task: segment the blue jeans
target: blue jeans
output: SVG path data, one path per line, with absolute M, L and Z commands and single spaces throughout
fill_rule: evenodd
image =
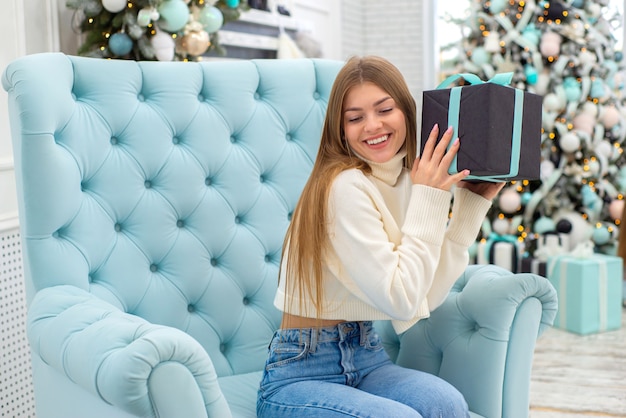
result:
M 448 383 L 434 375 L 398 366 L 391 361 L 370 321 L 341 323 L 337 327 L 297 329 L 283 329 L 275 332 L 269 347 L 269 354 L 258 394 L 257 405 L 257 416 L 270 418 L 317 417 L 331 418 L 348 417 L 371 418 L 468 417 L 468 406 L 461 393 Z

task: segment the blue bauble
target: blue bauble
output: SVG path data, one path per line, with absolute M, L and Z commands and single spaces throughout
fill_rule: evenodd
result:
M 481 66 L 486 64 L 490 62 L 491 58 L 491 55 L 485 48 L 481 47 L 477 47 L 472 51 L 471 60 L 472 62 L 478 66 Z
M 572 6 L 579 9 L 583 9 L 585 5 L 585 0 L 573 0 L 571 4 L 571 6 Z
M 498 14 L 506 9 L 508 2 L 508 0 L 491 0 L 490 3 L 489 10 L 493 15 Z
M 133 42 L 131 38 L 125 33 L 116 33 L 110 36 L 108 44 L 108 48 L 111 53 L 116 56 L 122 56 L 126 55 L 131 52 L 133 46 Z
M 177 32 L 183 29 L 188 22 L 190 13 L 189 8 L 182 0 L 165 0 L 158 6 L 158 10 L 160 17 L 158 24 L 160 28 L 168 32 L 173 33 Z
M 524 68 L 525 75 L 526 79 L 526 82 L 531 85 L 535 85 L 537 83 L 538 79 L 538 73 L 535 67 L 529 64 L 526 64 Z
M 521 202 L 523 206 L 527 205 L 530 200 L 532 196 L 532 193 L 528 192 L 524 192 L 521 197 Z
M 605 95 L 604 84 L 602 80 L 598 78 L 596 78 L 592 83 L 591 87 L 590 96 L 597 99 L 602 97 Z
M 554 220 L 548 217 L 544 216 L 536 220 L 533 226 L 533 232 L 539 234 L 543 234 L 547 232 L 554 231 L 556 227 Z
M 563 86 L 565 93 L 566 98 L 568 102 L 578 102 L 580 99 L 582 91 L 581 90 L 581 86 L 577 79 L 573 77 L 566 77 L 563 82 Z
M 205 6 L 201 11 L 198 19 L 207 33 L 213 33 L 217 31 L 222 27 L 224 19 L 221 11 L 217 7 L 213 6 Z
M 611 235 L 607 228 L 603 226 L 599 227 L 594 228 L 594 230 L 592 234 L 592 239 L 595 244 L 599 245 L 603 245 L 609 242 Z
M 240 2 L 239 0 L 226 0 L 226 5 L 231 8 L 236 8 L 239 6 Z
M 620 62 L 623 58 L 623 55 L 621 51 L 616 51 L 614 54 L 614 59 L 616 62 Z

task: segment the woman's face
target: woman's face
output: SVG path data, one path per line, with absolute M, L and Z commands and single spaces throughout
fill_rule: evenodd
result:
M 350 88 L 344 99 L 342 121 L 346 140 L 354 151 L 367 160 L 379 163 L 383 163 L 390 160 L 402 147 L 406 138 L 406 123 L 404 114 L 390 95 L 378 86 L 370 82 L 366 82 Z

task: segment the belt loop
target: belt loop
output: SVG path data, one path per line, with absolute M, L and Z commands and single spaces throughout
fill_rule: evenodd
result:
M 357 323 L 359 324 L 360 332 L 360 345 L 362 346 L 366 345 L 367 337 L 367 327 L 364 326 L 364 322 L 360 321 Z
M 310 349 L 309 347 L 310 352 L 315 352 L 317 344 L 318 338 L 318 334 L 321 330 L 317 328 L 311 328 L 310 331 L 310 337 L 309 335 L 310 341 Z

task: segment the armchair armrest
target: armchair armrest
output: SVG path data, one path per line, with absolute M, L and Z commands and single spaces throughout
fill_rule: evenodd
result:
M 230 411 L 217 382 L 217 376 L 212 362 L 203 347 L 190 336 L 174 328 L 152 324 L 139 317 L 129 314 L 83 290 L 73 286 L 57 286 L 41 290 L 35 296 L 30 307 L 28 317 L 28 336 L 33 354 L 71 381 L 95 395 L 105 402 L 134 415 L 145 417 L 176 417 L 183 416 L 206 417 L 231 417 Z
M 421 321 L 401 336 L 397 364 L 426 371 L 438 375 L 456 386 L 464 395 L 472 411 L 487 417 L 528 417 L 530 377 L 536 339 L 547 327 L 552 325 L 557 311 L 557 297 L 554 287 L 543 277 L 528 273 L 515 274 L 494 265 L 471 265 L 458 280 L 445 302 L 432 313 L 430 318 Z

